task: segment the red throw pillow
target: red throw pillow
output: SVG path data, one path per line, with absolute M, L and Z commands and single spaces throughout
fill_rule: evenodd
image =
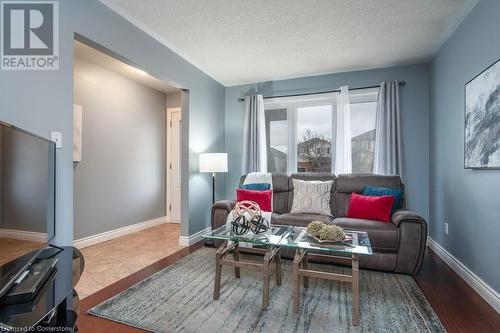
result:
M 350 218 L 355 218 L 375 220 L 383 222 L 388 222 L 390 221 L 392 209 L 395 198 L 396 197 L 392 195 L 382 196 L 366 196 L 352 193 L 348 209 L 347 216 Z
M 237 200 L 238 202 L 247 200 L 256 202 L 260 207 L 261 211 L 271 212 L 272 210 L 271 206 L 272 194 L 272 190 L 263 191 L 249 190 L 241 189 L 237 189 Z

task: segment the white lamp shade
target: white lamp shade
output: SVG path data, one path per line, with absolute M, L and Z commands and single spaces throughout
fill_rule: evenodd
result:
M 218 172 L 228 172 L 228 161 L 226 153 L 203 153 L 199 155 L 199 172 L 209 172 L 213 173 Z

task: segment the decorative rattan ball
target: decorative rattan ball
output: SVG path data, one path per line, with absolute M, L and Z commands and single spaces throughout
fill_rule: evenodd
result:
M 315 237 L 319 238 L 319 233 L 325 224 L 323 221 L 319 220 L 315 220 L 308 224 L 307 228 L 307 232 L 311 235 Z
M 232 210 L 232 214 L 233 220 L 240 216 L 243 216 L 246 212 L 247 214 L 247 219 L 250 220 L 254 219 L 254 218 L 262 216 L 262 213 L 260 207 L 256 202 L 252 201 L 241 201 L 237 203 L 236 204 Z
M 340 241 L 344 240 L 346 236 L 342 228 L 336 225 L 324 225 L 321 229 L 319 233 L 319 239 L 323 240 L 336 241 Z
M 262 212 L 259 205 L 255 202 L 251 201 L 241 201 L 236 204 L 231 213 L 232 221 L 231 219 L 231 224 L 233 232 L 238 235 L 244 235 L 249 229 L 255 234 L 260 234 L 264 233 L 270 229 L 270 225 L 269 221 L 262 216 Z

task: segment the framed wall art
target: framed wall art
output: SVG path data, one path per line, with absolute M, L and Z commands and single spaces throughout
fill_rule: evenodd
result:
M 464 155 L 464 166 L 468 169 L 500 169 L 500 59 L 496 62 L 465 84 L 465 132 Z

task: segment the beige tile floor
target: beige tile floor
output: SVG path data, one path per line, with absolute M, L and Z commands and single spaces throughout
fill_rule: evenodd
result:
M 180 224 L 167 223 L 161 225 L 85 248 L 81 250 L 85 259 L 85 268 L 82 276 L 76 287 L 81 300 L 82 299 L 111 284 L 122 279 L 135 272 L 181 249 L 179 242 Z
M 0 238 L 0 266 L 12 260 L 28 253 L 32 251 L 40 249 L 44 244 L 44 243 L 6 238 Z

